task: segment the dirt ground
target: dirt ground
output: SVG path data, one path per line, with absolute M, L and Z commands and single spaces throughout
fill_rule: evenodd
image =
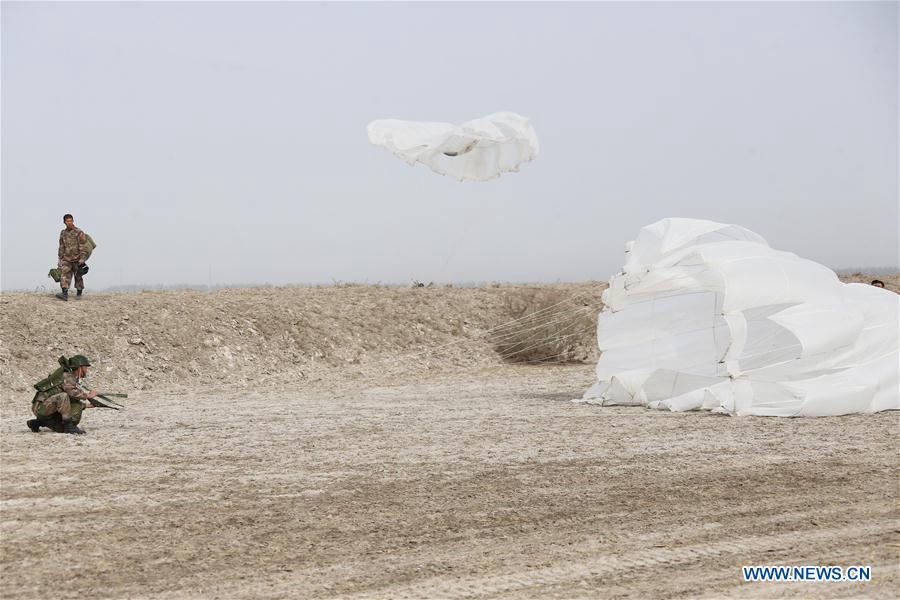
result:
M 545 598 L 900 597 L 900 416 L 896 412 L 823 419 L 743 418 L 572 403 L 594 380 L 592 364 L 520 365 L 500 361 L 485 334 L 507 318 L 505 297 L 519 288 L 403 289 L 360 287 L 96 295 L 64 305 L 35 294 L 3 294 L 0 302 L 0 598 Z M 28 432 L 30 385 L 51 369 L 57 355 L 84 351 L 98 363 L 91 380 L 97 387 L 129 392 L 127 411 L 87 410 L 82 421 L 86 436 Z M 742 583 L 740 565 L 872 565 L 871 583 Z M 596 311 L 600 288 L 588 284 L 549 286 L 551 293 L 574 298 L 563 316 Z
M 734 418 L 700 413 L 682 414 L 571 403 L 592 382 L 592 368 L 505 366 L 387 386 L 325 385 L 207 395 L 142 392 L 129 400 L 129 412 L 88 410 L 83 423 L 89 435 L 33 434 L 23 427 L 24 413 L 4 407 L 2 418 L 2 597 L 7 598 L 85 597 L 98 598 L 345 598 L 848 597 L 896 597 L 900 589 L 898 507 L 898 417 L 896 413 L 823 419 Z M 739 567 L 746 564 L 873 565 L 872 583 L 742 584 Z

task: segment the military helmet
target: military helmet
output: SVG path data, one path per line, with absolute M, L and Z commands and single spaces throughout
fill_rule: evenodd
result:
M 84 366 L 91 366 L 89 359 L 83 355 L 75 355 L 68 359 L 68 364 L 69 368 L 73 369 Z
M 88 273 L 89 269 L 89 268 L 87 264 L 83 264 L 79 266 L 78 270 L 78 274 L 82 276 Z

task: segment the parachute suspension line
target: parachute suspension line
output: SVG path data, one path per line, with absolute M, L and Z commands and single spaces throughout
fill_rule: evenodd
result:
M 497 335 L 491 335 L 491 339 L 495 341 L 505 341 L 512 338 L 520 337 L 527 332 L 531 332 L 528 336 L 525 341 L 529 340 L 540 334 L 540 330 L 550 327 L 561 327 L 568 322 L 567 327 L 577 325 L 576 318 L 587 316 L 596 312 L 596 309 L 592 307 L 579 307 L 581 308 L 571 309 L 552 317 L 540 320 L 528 327 L 523 328 Z M 523 322 L 523 325 L 529 324 Z
M 586 297 L 590 298 L 594 295 L 589 292 L 581 292 L 581 293 L 574 295 L 559 302 L 534 312 L 524 317 L 518 318 L 512 320 L 494 327 L 484 332 L 484 335 L 506 327 L 512 327 L 519 323 L 525 319 L 534 317 L 537 315 L 548 312 L 568 302 L 572 301 L 576 298 Z
M 560 315 L 549 318 L 536 324 L 524 329 L 519 329 L 499 335 L 490 335 L 493 342 L 502 342 L 512 338 L 520 336 L 524 333 L 530 331 L 534 331 L 523 341 L 528 341 L 539 334 L 539 330 L 560 323 L 564 323 L 575 317 L 593 313 L 597 310 L 592 307 L 583 307 L 576 309 L 570 309 Z
M 562 335 L 566 332 L 570 332 L 579 322 L 573 319 L 570 323 L 558 331 L 556 335 L 550 338 L 541 339 L 531 345 L 513 351 L 507 352 L 501 355 L 504 360 L 527 351 L 543 345 L 556 343 L 563 340 L 582 335 L 581 331 Z M 522 342 L 513 345 L 513 348 L 534 339 L 536 333 L 534 333 Z
M 487 337 L 491 335 L 492 330 L 488 330 L 475 335 L 470 338 L 465 338 L 430 348 L 400 356 L 392 360 L 385 360 L 381 362 L 384 364 L 390 364 L 413 360 L 421 356 L 461 344 L 469 343 Z M 499 342 L 506 337 L 520 334 L 518 332 L 504 334 L 504 338 L 500 338 Z M 546 325 L 538 324 L 526 330 L 539 329 Z M 548 319 L 544 322 L 553 322 L 553 319 Z M 582 307 L 576 310 L 587 310 Z
M 571 359 L 563 357 L 568 356 L 569 352 L 564 352 L 550 356 L 549 359 L 516 360 L 516 364 L 532 364 L 549 365 L 566 364 L 571 363 Z
M 712 298 L 713 301 L 711 325 L 713 341 L 713 347 L 718 349 L 717 328 L 716 318 L 718 315 L 718 295 L 713 293 Z M 720 363 L 727 352 L 727 347 L 725 351 L 719 358 Z
M 557 318 L 558 315 L 548 315 L 547 313 L 560 306 L 575 299 L 592 295 L 587 292 L 582 292 L 550 306 L 525 316 L 511 320 L 477 334 L 471 338 L 465 338 L 446 343 L 438 346 L 407 354 L 403 356 L 397 357 L 397 361 L 407 358 L 415 358 L 416 356 L 468 342 L 481 338 L 494 335 L 497 331 L 510 330 L 509 332 L 499 334 L 498 338 L 502 339 L 508 336 L 520 334 L 519 330 L 512 331 L 511 328 L 521 323 L 530 319 L 546 319 L 542 322 L 550 322 Z M 596 310 L 590 307 L 579 307 L 575 309 L 567 309 L 567 311 Z M 533 327 L 539 329 L 541 321 L 538 321 L 539 324 Z
M 576 325 L 578 317 L 583 317 L 596 311 L 590 307 L 576 309 L 569 310 L 558 318 L 548 319 L 530 327 L 498 336 L 490 336 L 492 341 L 496 343 L 501 343 L 514 338 L 519 338 L 527 332 L 531 332 L 528 336 L 517 343 L 517 345 L 521 345 L 530 342 L 540 335 L 542 329 L 553 326 L 559 326 L 570 321 L 569 325 L 563 328 L 564 329 Z
M 547 340 L 542 340 L 536 343 L 516 351 L 505 353 L 500 356 L 502 360 L 507 360 L 512 357 L 519 355 L 528 351 L 546 344 L 551 344 L 582 335 L 580 332 L 576 332 L 565 335 L 560 335 Z
M 442 265 L 438 274 L 437 280 L 443 280 L 446 274 L 447 268 L 452 258 L 455 258 L 462 244 L 466 239 L 470 230 L 473 225 L 477 215 L 473 213 L 472 215 L 464 220 L 462 227 L 462 232 L 458 237 L 449 252 Z
M 653 335 L 651 342 L 652 369 L 654 372 L 657 368 L 656 347 L 658 331 L 654 326 Z M 656 322 L 656 311 L 655 307 L 656 301 L 656 295 L 654 295 L 651 300 L 651 306 L 650 310 L 652 322 Z
M 548 323 L 566 319 L 567 315 L 588 309 L 592 311 L 596 309 L 589 307 L 566 308 L 562 314 L 556 313 L 550 314 L 553 310 L 566 303 L 585 295 L 586 294 L 582 293 L 571 297 L 563 301 L 521 317 L 517 318 L 484 331 L 477 335 L 476 337 L 492 336 L 496 339 L 502 339 L 508 336 L 521 334 L 522 330 L 513 328 L 529 321 L 532 321 L 538 324 L 528 329 L 538 328 Z
M 465 338 L 430 348 L 389 359 L 378 361 L 382 364 L 387 365 L 410 361 L 427 354 L 443 349 L 474 341 L 489 336 L 495 332 L 513 327 L 523 321 L 534 318 L 538 315 L 547 313 L 553 309 L 580 298 L 589 298 L 594 297 L 594 294 L 587 292 L 581 292 L 554 304 L 534 312 L 527 316 L 514 319 L 479 333 L 470 338 Z M 579 307 L 576 309 L 567 309 L 571 311 L 591 310 L 592 311 L 597 310 L 591 307 Z M 556 317 L 550 317 L 551 320 Z
M 518 319 L 513 325 L 505 326 L 502 329 L 498 327 L 486 331 L 482 334 L 491 336 L 495 340 L 502 340 L 511 336 L 521 335 L 524 331 L 528 331 L 545 326 L 568 320 L 569 317 L 584 311 L 592 311 L 597 310 L 593 307 L 587 306 L 562 309 L 562 312 L 557 312 L 535 316 L 537 313 L 529 314 Z M 523 325 L 531 325 L 523 330 Z

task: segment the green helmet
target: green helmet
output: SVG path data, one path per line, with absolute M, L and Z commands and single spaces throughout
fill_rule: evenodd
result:
M 70 369 L 73 369 L 84 366 L 91 366 L 89 359 L 83 355 L 75 355 L 68 359 L 68 365 Z

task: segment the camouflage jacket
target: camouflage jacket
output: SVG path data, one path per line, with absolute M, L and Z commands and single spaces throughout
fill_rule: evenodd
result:
M 65 229 L 62 230 L 59 237 L 59 245 L 58 256 L 60 260 L 68 261 L 72 262 L 84 260 L 87 252 L 85 233 L 76 227 L 71 230 Z
M 69 397 L 74 400 L 87 400 L 87 393 L 82 390 L 78 385 L 78 379 L 72 372 L 64 372 L 63 381 L 61 385 L 62 391 L 68 394 Z

